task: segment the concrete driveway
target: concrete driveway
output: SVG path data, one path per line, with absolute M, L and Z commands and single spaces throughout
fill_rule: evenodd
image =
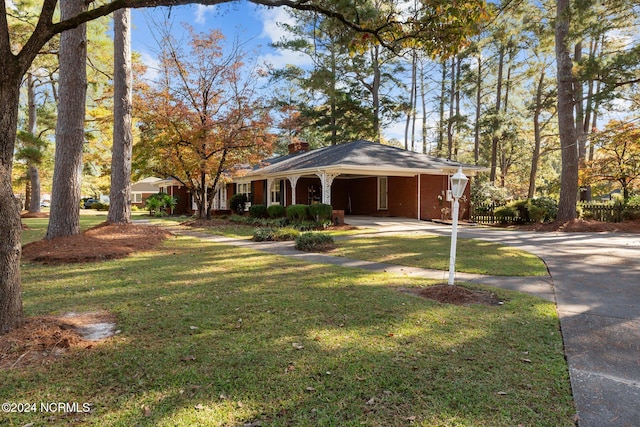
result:
M 460 227 L 458 233 L 459 238 L 474 238 L 514 246 L 536 254 L 545 261 L 551 274 L 570 373 L 571 381 L 580 427 L 640 426 L 640 235 L 617 233 L 580 233 L 508 231 L 477 227 Z M 393 218 L 347 217 L 346 222 L 353 225 L 379 228 L 381 232 L 429 233 L 449 235 L 452 227 L 414 220 Z

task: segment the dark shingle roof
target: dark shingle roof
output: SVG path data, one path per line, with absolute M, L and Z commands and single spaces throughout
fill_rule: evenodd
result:
M 300 171 L 312 171 L 320 169 L 334 168 L 357 169 L 367 168 L 373 172 L 376 169 L 396 169 L 400 170 L 439 171 L 445 170 L 449 171 L 462 165 L 465 170 L 469 169 L 479 171 L 485 169 L 476 166 L 466 165 L 448 160 L 406 150 L 399 148 L 363 140 L 359 140 L 348 143 L 336 145 L 267 160 L 263 162 L 262 166 L 247 175 L 267 175 Z

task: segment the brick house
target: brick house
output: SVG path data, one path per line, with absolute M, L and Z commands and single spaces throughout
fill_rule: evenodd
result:
M 244 192 L 250 204 L 281 205 L 322 203 L 331 204 L 334 210 L 341 210 L 347 215 L 390 216 L 424 219 L 441 219 L 450 215 L 451 203 L 447 201 L 447 192 L 450 187 L 449 179 L 460 167 L 467 176 L 472 177 L 486 168 L 451 161 L 363 140 L 308 151 L 307 143 L 290 144 L 288 155 L 266 160 L 260 165 L 243 176 L 234 178 L 232 183 L 227 186 L 225 197 Z M 460 202 L 461 218 L 468 218 L 470 199 L 468 185 Z

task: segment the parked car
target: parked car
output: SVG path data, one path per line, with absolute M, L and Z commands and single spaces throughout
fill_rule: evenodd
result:
M 100 200 L 92 198 L 88 198 L 83 200 L 83 205 L 84 209 L 89 209 L 96 203 L 100 203 Z

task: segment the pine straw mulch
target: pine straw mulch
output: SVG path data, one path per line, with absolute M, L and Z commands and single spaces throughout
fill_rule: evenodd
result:
M 400 288 L 401 291 L 436 301 L 441 303 L 464 306 L 477 304 L 490 306 L 503 304 L 502 302 L 496 295 L 491 292 L 483 290 L 474 290 L 456 285 L 440 284 L 421 288 Z
M 626 221 L 615 223 L 604 222 L 592 220 L 575 219 L 567 222 L 558 221 L 547 223 L 541 223 L 522 225 L 508 226 L 509 229 L 549 232 L 610 232 L 633 233 L 640 233 L 640 220 Z
M 97 324 L 111 324 L 115 326 L 115 316 L 107 312 L 93 312 L 81 314 L 70 314 L 63 316 L 40 316 L 27 318 L 23 326 L 0 336 L 0 370 L 13 369 L 26 367 L 48 365 L 61 357 L 70 349 L 90 349 L 106 339 L 88 339 L 83 335 L 83 331 Z
M 135 225 L 110 225 L 103 223 L 78 235 L 37 241 L 24 245 L 22 255 L 25 260 L 47 264 L 56 264 L 90 262 L 121 258 L 135 252 L 153 249 L 161 242 L 170 236 L 169 232 L 159 227 Z

